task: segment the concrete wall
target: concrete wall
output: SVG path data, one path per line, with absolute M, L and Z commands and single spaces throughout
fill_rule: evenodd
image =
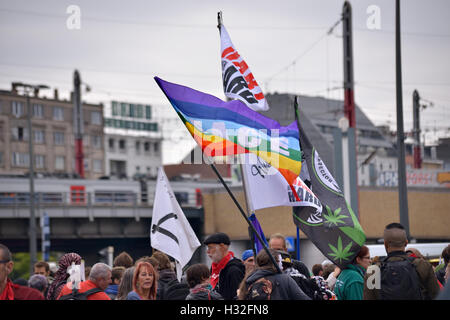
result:
M 417 239 L 441 239 L 450 240 L 450 190 L 421 190 L 410 190 L 408 194 L 409 218 L 411 236 Z M 399 221 L 398 204 L 398 194 L 396 189 L 386 189 L 364 188 L 360 187 L 360 221 L 368 239 L 375 240 L 382 237 L 383 229 L 389 223 Z M 228 234 L 232 240 L 241 240 L 248 239 L 247 224 L 232 201 L 230 197 L 223 189 L 203 192 L 205 219 L 204 231 L 205 235 L 220 231 Z M 280 232 L 287 236 L 296 237 L 296 229 L 292 219 L 292 209 L 288 207 L 276 207 L 259 210 L 255 212 L 267 238 L 275 232 Z M 234 194 L 244 210 L 246 209 L 244 195 L 241 188 L 231 188 Z M 305 240 L 305 236 L 301 231 L 300 238 Z

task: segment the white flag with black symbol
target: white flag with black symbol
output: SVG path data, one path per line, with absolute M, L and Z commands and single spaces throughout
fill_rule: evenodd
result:
M 176 260 L 180 267 L 177 266 L 177 270 L 178 278 L 180 279 L 182 269 L 190 260 L 196 249 L 201 245 L 198 239 L 184 214 L 175 197 L 163 168 L 159 168 L 153 208 L 152 221 L 150 233 L 151 246 L 156 249 L 172 257 Z

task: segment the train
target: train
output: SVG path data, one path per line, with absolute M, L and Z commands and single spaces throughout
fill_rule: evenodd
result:
M 141 181 L 129 180 L 95 180 L 73 179 L 34 178 L 34 197 L 35 203 L 50 205 L 64 204 L 71 205 L 152 205 L 156 186 L 156 180 Z M 26 178 L 0 178 L 0 206 L 11 205 L 27 205 L 30 201 L 30 181 Z M 181 206 L 189 206 L 198 207 L 202 205 L 201 194 L 201 189 L 212 185 L 210 183 L 206 183 L 191 181 L 173 181 L 171 185 L 176 198 Z

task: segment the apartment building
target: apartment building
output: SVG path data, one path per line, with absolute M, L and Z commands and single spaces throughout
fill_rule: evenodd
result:
M 75 145 L 73 125 L 74 110 L 72 101 L 58 99 L 58 95 L 56 89 L 52 98 L 44 97 L 37 92 L 30 97 L 30 102 L 32 129 L 30 133 L 28 129 L 28 111 L 26 97 L 13 86 L 11 90 L 0 90 L 0 175 L 23 175 L 29 173 L 29 139 L 32 139 L 34 168 L 36 174 L 46 176 L 73 176 L 75 172 Z M 103 176 L 105 171 L 104 162 L 103 105 L 83 103 L 82 107 L 84 122 L 83 144 L 85 179 L 95 179 Z

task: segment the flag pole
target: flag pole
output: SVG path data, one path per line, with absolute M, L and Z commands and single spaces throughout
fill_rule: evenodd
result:
M 245 176 L 243 172 L 242 161 L 244 158 L 243 156 L 239 156 L 240 167 L 243 184 L 244 193 L 246 201 L 247 215 L 248 218 L 252 213 L 254 213 L 253 207 L 249 200 L 249 198 L 247 195 L 247 184 Z M 255 239 L 253 235 L 252 234 L 252 229 L 249 225 L 248 230 L 249 236 L 251 244 L 251 246 L 255 260 L 256 262 L 256 248 Z M 223 22 L 222 11 L 219 11 L 217 14 L 218 28 L 220 33 Z
M 256 236 L 263 246 L 264 249 L 270 258 L 278 273 L 282 273 L 282 272 L 274 257 L 273 257 L 265 243 L 262 240 L 260 236 L 255 228 L 249 219 L 231 191 L 228 186 L 225 182 L 215 166 L 210 159 L 210 165 L 222 184 L 225 188 L 242 215 L 246 221 L 253 232 L 254 235 Z
M 241 173 L 242 180 L 243 184 L 244 194 L 246 201 L 247 213 L 247 217 L 251 217 L 249 216 L 254 213 L 254 211 L 250 198 L 247 193 L 248 192 L 247 183 L 248 183 L 245 175 L 243 169 L 242 161 L 244 160 L 244 156 L 242 155 L 243 154 L 239 155 L 239 162 Z M 248 229 L 250 241 L 251 241 L 251 246 L 255 260 L 256 262 L 256 254 L 257 256 L 255 239 L 252 233 L 252 229 L 249 227 Z
M 300 260 L 300 234 L 298 225 L 296 226 L 297 236 L 296 242 L 297 246 L 296 251 L 297 256 L 297 260 Z M 298 111 L 298 107 L 297 96 L 295 96 L 294 105 L 295 114 L 295 118 L 297 123 L 298 129 L 300 132 L 300 127 Z M 301 144 L 300 146 L 300 151 L 301 149 Z M 300 141 L 299 139 L 299 143 L 300 145 Z

